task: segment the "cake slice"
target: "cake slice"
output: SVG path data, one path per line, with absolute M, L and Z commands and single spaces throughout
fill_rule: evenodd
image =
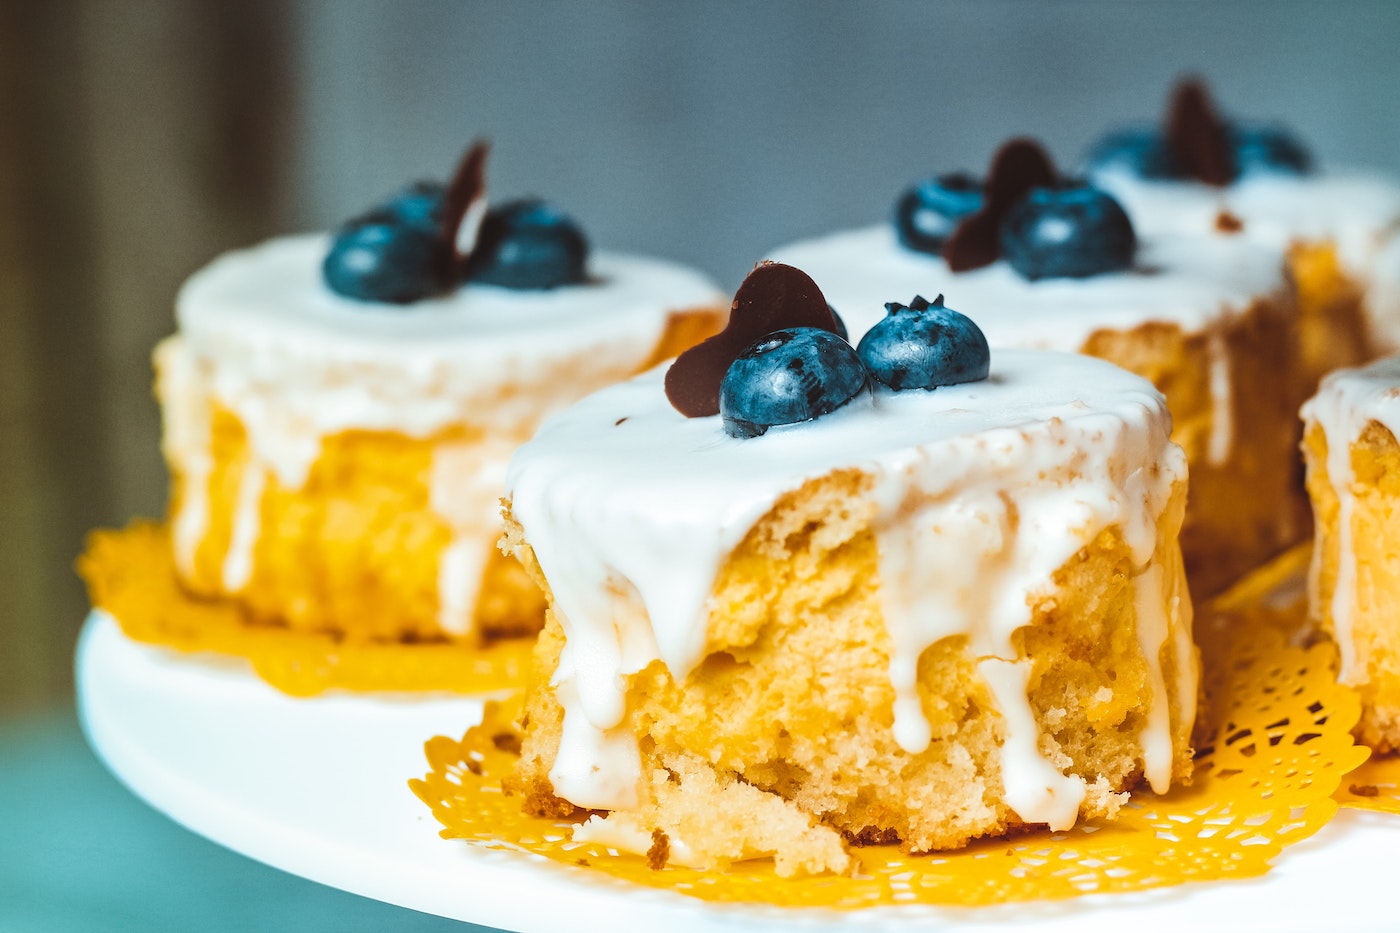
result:
M 1335 640 L 1339 651 L 1339 679 L 1359 691 L 1364 709 L 1358 729 L 1362 742 L 1381 752 L 1400 749 L 1400 586 L 1400 387 L 1400 357 L 1390 357 L 1361 368 L 1339 370 L 1324 379 L 1316 395 L 1303 407 L 1307 485 L 1314 507 L 1316 534 L 1309 586 L 1310 618 Z
M 702 868 L 773 855 L 779 874 L 847 870 L 851 843 L 897 842 L 910 851 L 946 849 L 1022 827 L 1067 828 L 1083 818 L 1111 816 L 1140 782 L 1162 791 L 1190 776 L 1197 667 L 1178 536 L 1186 497 L 1186 465 L 1161 396 L 1148 382 L 1098 359 L 1052 352 L 993 350 L 989 364 L 963 343 L 977 329 L 935 301 L 893 306 L 894 331 L 929 336 L 911 355 L 862 344 L 859 356 L 820 324 L 753 335 L 786 319 L 784 305 L 807 302 L 806 320 L 818 320 L 826 301 L 805 274 L 766 263 L 739 290 L 729 330 L 663 368 L 600 391 L 550 419 L 511 461 L 506 544 L 550 596 L 550 613 L 536 650 L 519 770 L 510 786 L 533 813 L 588 818 L 576 835 Z M 715 409 L 711 389 L 693 370 L 709 366 L 725 374 Z M 747 334 L 734 322 L 742 313 L 767 315 Z M 773 398 L 799 396 L 795 414 Z
M 704 275 L 671 262 L 590 250 L 576 223 L 540 201 L 517 201 L 484 210 L 483 147 L 477 147 L 450 188 L 417 185 L 332 234 L 287 236 L 222 256 L 187 280 L 177 299 L 178 332 L 156 348 L 157 390 L 164 421 L 164 453 L 173 480 L 169 512 L 176 569 L 183 587 L 200 596 L 234 600 L 260 621 L 365 642 L 462 641 L 536 632 L 543 623 L 543 597 L 516 564 L 498 553 L 499 505 L 508 457 L 546 415 L 601 386 L 628 377 L 714 333 L 723 322 L 723 297 Z

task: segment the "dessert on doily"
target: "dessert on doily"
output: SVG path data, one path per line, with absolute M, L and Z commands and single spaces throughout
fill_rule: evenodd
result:
M 531 811 L 549 816 L 600 810 L 573 837 L 643 850 L 663 839 L 669 859 L 700 868 L 771 854 L 781 875 L 850 868 L 849 842 L 898 842 L 909 852 L 951 848 L 1022 826 L 1067 829 L 1083 818 L 1113 816 L 1139 781 L 1162 792 L 1190 775 L 1197 666 L 1177 536 L 1185 499 L 1186 467 L 1161 396 L 1145 380 L 1098 360 L 1070 354 L 998 350 L 990 354 L 977 326 L 939 301 L 896 304 L 854 349 L 841 338 L 822 293 L 804 272 L 764 263 L 740 287 L 727 331 L 654 371 L 592 395 L 549 421 L 513 458 L 508 482 L 510 545 L 550 595 L 551 615 L 537 649 L 516 788 Z
M 1400 264 L 1384 255 L 1393 251 L 1400 226 L 1400 182 L 1375 172 L 1318 170 L 1305 144 L 1281 125 L 1220 118 L 1202 81 L 1185 80 L 1177 84 L 1162 127 L 1126 127 L 1108 134 L 1090 151 L 1088 168 L 1094 181 L 1117 196 L 1139 230 L 1150 233 L 1167 231 L 1218 240 L 1243 236 L 1286 250 L 1300 296 L 1300 360 L 1308 392 L 1330 369 L 1360 363 L 1400 347 Z
M 1187 451 L 1192 488 L 1181 542 L 1194 597 L 1201 598 L 1221 589 L 1302 535 L 1302 495 L 1281 463 L 1296 461 L 1296 408 L 1304 396 L 1295 373 L 1295 300 L 1279 249 L 1243 238 L 1206 239 L 1174 232 L 1137 230 L 1114 199 L 1096 187 L 1060 178 L 1040 148 L 1021 139 L 1001 148 L 984 182 L 966 175 L 943 175 L 918 183 L 897 202 L 894 224 L 842 232 L 779 248 L 772 257 L 808 270 L 857 337 L 877 321 L 890 294 L 948 292 L 977 313 L 991 345 L 1079 352 L 1109 360 L 1150 380 L 1165 394 L 1174 421 L 1173 438 Z
M 545 416 L 593 390 L 642 370 L 716 331 L 723 320 L 722 297 L 706 276 L 670 262 L 591 250 L 578 224 L 543 201 L 521 200 L 486 208 L 484 144 L 469 151 L 450 186 L 420 182 L 333 233 L 284 237 L 220 257 L 186 281 L 177 300 L 178 332 L 156 348 L 157 390 L 164 421 L 164 451 L 173 481 L 167 528 L 171 559 L 152 573 L 174 572 L 183 591 L 198 599 L 232 603 L 250 626 L 328 637 L 344 645 L 478 645 L 499 636 L 533 634 L 543 622 L 543 598 L 514 561 L 498 553 L 499 501 L 508 457 Z M 86 561 L 88 577 L 120 574 L 121 547 L 107 541 L 107 565 Z M 150 555 L 152 531 L 132 532 L 130 550 Z
M 1400 379 L 1400 357 L 1390 357 L 1361 368 L 1339 370 L 1324 378 L 1315 396 L 1303 407 L 1308 488 L 1314 507 L 1316 533 L 1309 585 L 1311 618 L 1338 646 L 1340 681 L 1355 688 L 1362 698 L 1362 714 L 1358 729 L 1363 742 L 1381 752 L 1400 751 L 1400 513 Z

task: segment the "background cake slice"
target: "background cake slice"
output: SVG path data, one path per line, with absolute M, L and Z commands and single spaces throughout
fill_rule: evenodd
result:
M 1339 370 L 1324 379 L 1317 393 L 1303 408 L 1308 489 L 1314 506 L 1316 536 L 1309 585 L 1310 616 L 1339 646 L 1339 680 L 1358 689 L 1364 709 L 1358 729 L 1363 742 L 1381 751 L 1400 750 L 1400 442 L 1400 357 L 1390 357 L 1363 368 Z
M 184 586 L 198 595 L 235 599 L 261 620 L 361 640 L 466 639 L 536 631 L 543 621 L 543 597 L 516 564 L 498 553 L 499 501 L 509 456 L 545 416 L 592 390 L 636 373 L 715 331 L 723 320 L 722 297 L 707 278 L 682 266 L 654 259 L 588 251 L 575 223 L 539 201 L 510 202 L 485 214 L 480 167 L 469 158 L 452 189 L 417 186 L 335 234 L 282 237 L 217 259 L 186 282 L 177 301 L 178 332 L 156 350 L 157 389 L 165 424 L 164 452 L 173 478 L 169 515 L 177 571 Z M 454 209 L 460 222 L 445 239 L 441 226 Z

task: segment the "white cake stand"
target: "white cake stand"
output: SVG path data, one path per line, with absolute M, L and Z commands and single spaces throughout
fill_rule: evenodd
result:
M 146 802 L 192 830 L 256 860 L 321 883 L 412 909 L 523 933 L 603 933 L 862 928 L 913 931 L 1091 931 L 1392 930 L 1400 928 L 1400 912 L 1388 909 L 1396 888 L 1400 819 L 1346 810 L 1313 839 L 1285 851 L 1269 876 L 1250 882 L 1201 884 L 1124 896 L 1097 896 L 1069 902 L 961 910 L 901 906 L 850 913 L 719 906 L 573 871 L 523 853 L 490 851 L 438 837 L 438 824 L 405 783 L 427 770 L 422 744 L 436 734 L 459 735 L 480 716 L 481 702 L 461 697 L 339 694 L 311 699 L 290 698 L 262 682 L 242 662 L 181 654 L 129 641 L 110 617 L 96 611 L 87 621 L 77 651 L 79 711 L 90 742 L 112 771 Z

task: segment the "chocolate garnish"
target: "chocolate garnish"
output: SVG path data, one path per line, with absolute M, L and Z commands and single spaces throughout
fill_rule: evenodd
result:
M 942 247 L 942 256 L 952 271 L 961 272 L 989 265 L 1000 257 L 1000 229 L 1002 220 L 1011 207 L 1033 188 L 1054 186 L 1056 178 L 1054 166 L 1040 144 L 1028 138 L 1016 138 L 1004 144 L 994 156 L 985 182 L 983 207 L 960 223 Z
M 1183 175 L 1217 187 L 1226 186 L 1234 180 L 1237 170 L 1227 125 L 1219 116 L 1203 81 L 1197 78 L 1187 78 L 1179 81 L 1174 89 L 1164 129 L 1164 137 L 1177 170 Z
M 1244 223 L 1242 219 L 1227 210 L 1222 209 L 1217 214 L 1215 221 L 1215 227 L 1218 232 L 1225 234 L 1234 234 L 1244 230 Z
M 460 161 L 444 199 L 442 238 L 452 248 L 454 265 L 464 266 L 475 246 L 480 226 L 486 212 L 485 166 L 490 147 L 486 140 L 476 140 Z
M 724 330 L 681 354 L 672 364 L 665 376 L 665 392 L 673 407 L 688 418 L 718 415 L 720 387 L 729 366 L 750 345 L 761 337 L 781 329 L 799 327 L 814 327 L 836 333 L 838 329 L 834 316 L 816 283 L 805 273 L 791 266 L 773 262 L 762 262 L 748 275 L 735 294 L 728 322 Z

